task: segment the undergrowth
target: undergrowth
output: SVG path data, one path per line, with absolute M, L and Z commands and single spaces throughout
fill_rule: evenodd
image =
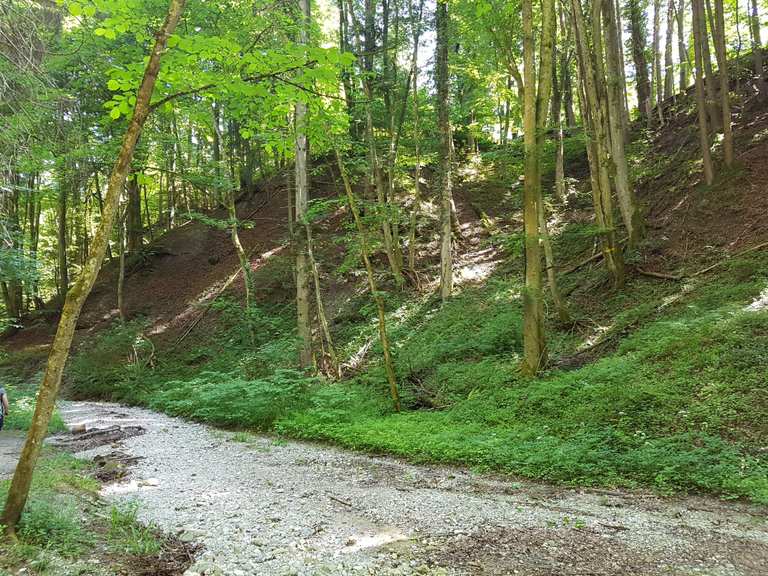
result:
M 296 437 L 329 440 L 355 449 L 398 454 L 417 461 L 449 462 L 574 485 L 650 486 L 662 492 L 703 491 L 768 503 L 768 467 L 763 450 L 768 437 L 764 369 L 768 356 L 768 311 L 747 311 L 743 309 L 767 284 L 765 255 L 756 254 L 727 263 L 719 274 L 683 288 L 688 292 L 675 300 L 683 286 L 638 277 L 622 292 L 606 292 L 603 304 L 612 312 L 600 319 L 604 341 L 612 344 L 602 358 L 575 369 L 552 369 L 537 380 L 521 378 L 516 367 L 521 347 L 519 285 L 515 277 L 494 276 L 482 286 L 468 287 L 445 305 L 431 298 L 388 300 L 394 360 L 406 410 L 398 415 L 391 411 L 370 314 L 345 314 L 333 330 L 348 337 L 340 344 L 346 355 L 371 341 L 364 369 L 338 383 L 323 382 L 292 369 L 295 349 L 291 307 L 254 310 L 261 329 L 256 342 L 249 341 L 241 307 L 231 301 L 219 304 L 220 332 L 162 358 L 155 368 L 144 366 L 138 376 L 130 371 L 103 369 L 88 363 L 86 386 L 101 386 L 99 396 L 140 403 L 183 417 L 232 428 L 272 431 Z M 551 356 L 556 360 L 576 353 L 581 329 L 551 327 Z M 70 384 L 76 391 L 82 381 L 79 369 L 69 371 Z M 116 326 L 116 335 L 140 326 Z M 118 341 L 115 335 L 105 334 L 101 344 Z
M 17 530 L 18 542 L 0 538 L 0 574 L 32 574 L 40 576 L 89 575 L 97 576 L 105 573 L 103 568 L 108 567 L 111 573 L 128 573 L 128 566 L 138 563 L 145 564 L 162 556 L 166 538 L 153 527 L 144 525 L 137 520 L 137 506 L 133 502 L 109 507 L 97 497 L 101 484 L 92 477 L 92 464 L 62 452 L 45 449 L 36 467 L 30 494 Z M 4 506 L 11 480 L 5 480 L 0 483 L 0 508 Z

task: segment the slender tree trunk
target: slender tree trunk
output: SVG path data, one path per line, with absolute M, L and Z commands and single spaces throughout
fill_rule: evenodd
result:
M 624 284 L 624 263 L 620 244 L 617 240 L 613 219 L 609 166 L 611 153 L 607 130 L 607 121 L 605 117 L 606 106 L 602 103 L 598 91 L 598 82 L 602 82 L 596 74 L 587 40 L 584 17 L 580 0 L 571 0 L 573 24 L 584 94 L 584 110 L 586 114 L 586 124 L 592 148 L 589 152 L 594 205 L 597 225 L 602 232 L 602 249 L 607 267 L 613 277 L 615 285 L 620 286 Z M 600 38 L 599 21 L 601 0 L 593 0 L 593 26 L 597 27 L 593 37 Z M 601 50 L 594 50 L 595 54 L 602 58 Z
M 629 17 L 629 25 L 631 36 L 632 57 L 635 69 L 635 77 L 638 106 L 641 116 L 645 117 L 648 123 L 652 122 L 651 111 L 651 91 L 648 73 L 648 67 L 646 55 L 646 23 L 645 14 L 641 0 L 628 0 L 627 8 Z
M 714 15 L 715 25 L 713 31 L 715 50 L 718 67 L 721 121 L 722 126 L 724 159 L 726 166 L 732 167 L 734 162 L 734 147 L 731 120 L 730 93 L 730 80 L 726 48 L 725 27 L 723 0 L 714 0 Z
M 84 303 L 94 284 L 104 257 L 114 222 L 119 200 L 141 130 L 150 112 L 150 101 L 159 70 L 161 58 L 166 49 L 168 37 L 172 34 L 183 10 L 185 0 L 171 0 L 167 16 L 156 36 L 155 44 L 147 62 L 143 78 L 137 94 L 134 111 L 123 139 L 117 160 L 110 176 L 102 219 L 92 244 L 88 260 L 76 282 L 67 294 L 59 325 L 49 354 L 47 366 L 41 383 L 30 428 L 10 486 L 1 522 L 9 535 L 15 536 L 16 528 L 27 500 L 34 470 L 55 404 L 65 363 L 69 354 L 77 321 Z
M 758 87 L 759 94 L 765 98 L 768 94 L 768 79 L 765 73 L 763 59 L 763 50 L 761 38 L 761 30 L 760 17 L 757 0 L 751 0 L 750 4 L 751 10 L 749 19 L 751 37 L 753 68 L 754 74 Z
M 451 159 L 452 154 L 450 116 L 450 97 L 448 63 L 448 30 L 449 22 L 448 5 L 446 0 L 437 0 L 436 29 L 437 27 L 436 56 L 437 97 L 438 116 L 437 121 L 440 140 L 439 150 L 441 198 L 440 209 L 440 228 L 441 238 L 440 293 L 443 301 L 451 296 L 453 286 L 451 217 L 452 189 Z
M 59 191 L 58 200 L 58 220 L 57 237 L 58 271 L 58 297 L 62 303 L 69 288 L 69 280 L 68 267 L 67 248 L 68 244 L 67 239 L 67 186 L 61 186 Z
M 711 184 L 714 179 L 714 174 L 711 157 L 709 136 L 707 108 L 703 78 L 704 72 L 702 42 L 702 29 L 700 20 L 703 16 L 702 0 L 692 0 L 694 46 L 695 74 L 695 83 L 699 130 L 700 145 L 702 156 L 704 177 L 707 184 Z
M 316 260 L 314 256 L 312 232 L 310 223 L 305 221 L 304 229 L 305 228 L 307 247 L 307 253 L 310 265 L 314 285 L 315 301 L 319 323 L 328 348 L 327 352 L 331 363 L 331 370 L 334 376 L 338 378 L 341 377 L 341 367 L 335 349 L 322 297 L 320 278 L 319 271 Z
M 704 0 L 698 6 L 701 12 L 698 20 L 699 26 L 699 40 L 702 56 L 703 65 L 705 76 L 706 104 L 709 122 L 709 128 L 714 132 L 720 132 L 721 117 L 718 108 L 718 102 L 716 78 L 712 66 L 708 28 Z
M 677 21 L 678 52 L 679 60 L 679 92 L 684 93 L 688 89 L 689 81 L 689 73 L 690 65 L 688 55 L 688 48 L 686 44 L 685 23 L 685 8 L 686 0 L 677 0 L 677 5 L 676 9 Z
M 138 181 L 138 172 L 128 179 L 126 188 L 127 194 L 127 213 L 126 217 L 127 237 L 127 251 L 132 255 L 139 253 L 142 249 L 143 237 L 143 227 L 141 209 L 140 187 Z
M 360 80 L 365 97 L 366 139 L 368 146 L 369 176 L 368 187 L 375 188 L 379 209 L 383 209 L 386 205 L 386 188 L 376 146 L 372 109 L 373 93 L 370 79 L 373 69 L 373 52 L 375 48 L 375 0 L 365 0 L 365 30 L 364 35 L 356 17 L 353 2 L 349 0 L 348 5 L 348 13 L 352 21 L 356 37 L 363 37 L 364 47 L 364 54 L 358 54 L 358 62 L 364 72 Z M 400 250 L 399 246 L 395 246 L 390 223 L 385 216 L 381 223 L 384 247 L 396 285 L 402 287 L 403 281 L 401 262 L 403 257 L 395 254 L 395 249 Z
M 570 313 L 563 299 L 558 285 L 554 255 L 551 239 L 549 234 L 543 197 L 540 197 L 538 202 L 539 224 L 542 245 L 544 250 L 547 277 L 552 301 L 560 322 L 567 325 L 571 320 Z
M 416 253 L 417 249 L 416 238 L 417 224 L 421 209 L 421 157 L 420 142 L 421 136 L 418 85 L 418 58 L 423 7 L 423 0 L 420 0 L 418 13 L 419 23 L 413 39 L 414 44 L 411 65 L 411 74 L 413 101 L 413 130 L 415 165 L 414 170 L 414 194 L 413 207 L 410 214 L 408 248 L 408 261 L 410 270 L 415 274 L 416 266 Z M 414 12 L 411 0 L 409 4 L 410 13 L 413 20 Z
M 547 354 L 544 330 L 544 312 L 543 308 L 539 204 L 541 200 L 540 160 L 552 82 L 552 62 L 554 43 L 554 0 L 545 0 L 542 5 L 541 44 L 539 74 L 536 78 L 536 48 L 534 36 L 534 16 L 532 0 L 522 0 L 524 84 L 523 98 L 524 172 L 523 205 L 525 260 L 525 286 L 523 296 L 523 357 L 521 368 L 524 375 L 536 375 L 546 361 Z
M 673 51 L 673 44 L 675 17 L 674 16 L 674 0 L 668 0 L 667 5 L 666 32 L 665 36 L 664 71 L 664 100 L 671 98 L 674 94 L 674 74 Z
M 125 322 L 127 318 L 124 295 L 126 259 L 126 225 L 127 207 L 125 207 L 122 214 L 118 214 L 118 243 L 119 263 L 117 289 L 117 302 L 118 314 L 121 321 Z
M 604 33 L 606 40 L 606 55 L 608 114 L 611 148 L 611 159 L 614 167 L 613 177 L 621 215 L 629 238 L 628 245 L 631 250 L 637 246 L 643 234 L 643 225 L 634 191 L 630 183 L 625 151 L 625 136 L 622 122 L 623 110 L 622 76 L 620 71 L 623 65 L 618 58 L 620 41 L 617 34 L 618 28 L 616 20 L 615 6 L 612 0 L 602 0 L 604 24 Z
M 297 324 L 300 343 L 300 349 L 299 360 L 302 367 L 307 368 L 312 365 L 312 338 L 310 312 L 309 264 L 307 251 L 306 238 L 300 234 L 295 234 Z M 296 147 L 295 156 L 295 208 L 296 220 L 300 223 L 304 223 L 307 217 L 308 203 L 308 163 L 307 113 L 307 106 L 303 101 L 298 101 L 295 106 Z M 309 45 L 310 9 L 310 0 L 299 0 L 299 5 L 302 17 L 302 22 L 299 28 L 299 41 L 305 45 Z
M 344 186 L 349 207 L 359 235 L 361 255 L 366 271 L 371 295 L 377 308 L 379 337 L 382 348 L 385 368 L 389 385 L 390 393 L 395 411 L 399 412 L 401 407 L 398 386 L 391 357 L 389 338 L 387 333 L 385 307 L 383 299 L 377 287 L 373 267 L 370 260 L 368 235 L 362 222 L 352 188 L 340 153 L 337 149 L 335 153 L 340 173 Z
M 660 50 L 660 36 L 661 14 L 662 0 L 654 0 L 653 39 L 653 80 L 655 91 L 656 110 L 660 126 L 664 124 L 663 107 L 663 90 L 661 66 L 662 64 L 662 58 Z

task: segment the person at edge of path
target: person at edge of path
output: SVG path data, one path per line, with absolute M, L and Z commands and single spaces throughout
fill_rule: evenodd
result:
M 0 385 L 0 432 L 3 428 L 4 420 L 7 415 L 8 415 L 9 411 L 9 406 L 8 397 L 6 392 L 4 388 Z

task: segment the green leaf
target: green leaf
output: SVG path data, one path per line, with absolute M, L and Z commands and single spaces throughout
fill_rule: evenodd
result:
M 76 17 L 81 15 L 82 13 L 82 8 L 80 4 L 76 3 L 69 3 L 68 6 L 68 10 L 71 15 Z
M 107 85 L 108 89 L 112 91 L 116 91 L 120 89 L 120 84 L 117 80 L 113 79 L 110 79 Z
M 115 120 L 119 118 L 121 114 L 120 108 L 118 107 L 114 107 L 110 112 L 110 117 Z

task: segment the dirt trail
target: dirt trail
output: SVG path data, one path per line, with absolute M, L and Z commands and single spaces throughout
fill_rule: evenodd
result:
M 299 575 L 393 574 L 652 575 L 657 574 L 726 576 L 765 574 L 768 563 L 768 527 L 764 508 L 703 498 L 665 499 L 650 494 L 566 489 L 510 480 L 449 467 L 410 465 L 392 458 L 368 456 L 331 447 L 221 431 L 141 409 L 98 403 L 65 403 L 60 411 L 68 424 L 86 423 L 88 427 L 143 426 L 146 433 L 81 453 L 86 458 L 116 450 L 138 459 L 126 480 L 105 487 L 105 497 L 115 500 L 138 499 L 141 518 L 187 540 L 200 542 L 206 548 L 187 575 Z

